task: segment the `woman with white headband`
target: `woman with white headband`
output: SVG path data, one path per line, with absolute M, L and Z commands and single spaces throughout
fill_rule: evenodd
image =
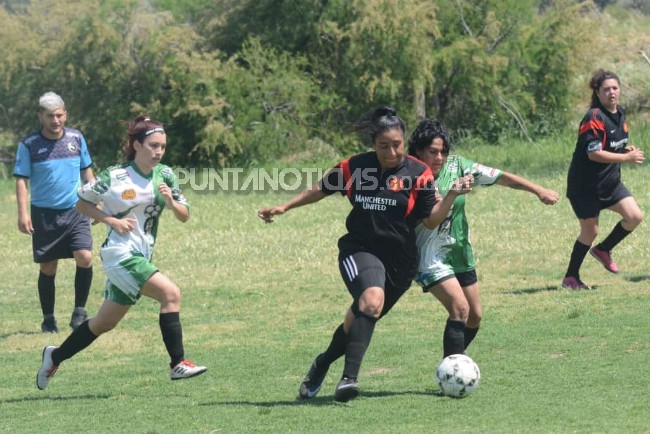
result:
M 130 122 L 127 131 L 127 141 L 124 147 L 125 162 L 108 168 L 99 174 L 96 179 L 79 189 L 77 207 L 84 214 L 106 225 L 109 232 L 100 252 L 103 268 L 107 278 L 106 288 L 103 294 L 104 300 L 96 316 L 80 325 L 59 347 L 46 346 L 43 351 L 42 365 L 37 375 L 37 387 L 43 390 L 62 362 L 70 358 L 88 346 L 100 335 L 113 329 L 142 295 L 152 298 L 160 303 L 159 323 L 163 340 L 170 357 L 170 375 L 172 380 L 188 378 L 204 373 L 208 368 L 196 365 L 184 357 L 182 330 L 179 314 L 181 293 L 179 288 L 151 262 L 160 216 L 164 208 L 168 207 L 179 221 L 184 222 L 189 220 L 189 205 L 178 186 L 176 178 L 171 168 L 160 163 L 166 149 L 167 139 L 163 125 L 142 114 Z

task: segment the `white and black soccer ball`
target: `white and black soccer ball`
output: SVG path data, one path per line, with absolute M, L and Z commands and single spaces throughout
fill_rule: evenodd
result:
M 479 385 L 480 381 L 480 371 L 478 366 L 469 356 L 461 354 L 456 354 L 445 357 L 436 370 L 436 381 L 442 392 L 446 396 L 457 398 L 463 398 L 475 392 Z

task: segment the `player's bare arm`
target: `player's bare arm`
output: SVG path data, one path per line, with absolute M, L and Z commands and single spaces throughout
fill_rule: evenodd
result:
M 30 235 L 34 233 L 31 218 L 27 208 L 28 200 L 29 182 L 27 178 L 17 177 L 16 180 L 16 193 L 18 212 L 18 228 L 20 232 Z
M 137 222 L 133 216 L 128 215 L 123 218 L 117 218 L 106 213 L 96 205 L 84 200 L 78 200 L 76 206 L 79 211 L 90 218 L 108 225 L 119 234 L 122 235 L 126 234 L 133 230 L 136 226 Z
M 508 172 L 502 172 L 501 178 L 500 176 L 496 184 L 519 190 L 527 191 L 536 195 L 543 204 L 552 205 L 558 202 L 560 196 L 558 192 L 550 189 L 547 189 L 524 178 Z
M 188 221 L 190 217 L 189 210 L 186 206 L 176 201 L 173 197 L 172 190 L 168 185 L 164 183 L 159 183 L 158 188 L 162 196 L 166 206 L 173 212 L 176 218 L 180 221 L 184 223 Z
M 260 209 L 258 211 L 258 216 L 267 223 L 273 222 L 273 218 L 274 216 L 283 214 L 291 209 L 317 202 L 328 196 L 320 190 L 320 189 L 317 183 L 292 198 L 284 204 Z

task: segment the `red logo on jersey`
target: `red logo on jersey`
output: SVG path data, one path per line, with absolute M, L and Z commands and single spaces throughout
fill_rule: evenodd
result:
M 401 191 L 404 187 L 403 179 L 394 177 L 388 180 L 388 187 L 391 191 L 396 192 Z
M 623 127 L 623 131 L 626 133 L 628 133 L 628 127 L 626 122 L 624 122 Z

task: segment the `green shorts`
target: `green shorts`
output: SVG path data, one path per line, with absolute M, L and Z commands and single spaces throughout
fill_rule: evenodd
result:
M 116 264 L 108 264 L 103 261 L 103 268 L 107 278 L 106 288 L 103 293 L 103 298 L 122 305 L 134 305 L 140 297 L 140 291 L 143 286 L 158 270 L 152 263 L 143 256 L 139 255 L 135 255 Z

